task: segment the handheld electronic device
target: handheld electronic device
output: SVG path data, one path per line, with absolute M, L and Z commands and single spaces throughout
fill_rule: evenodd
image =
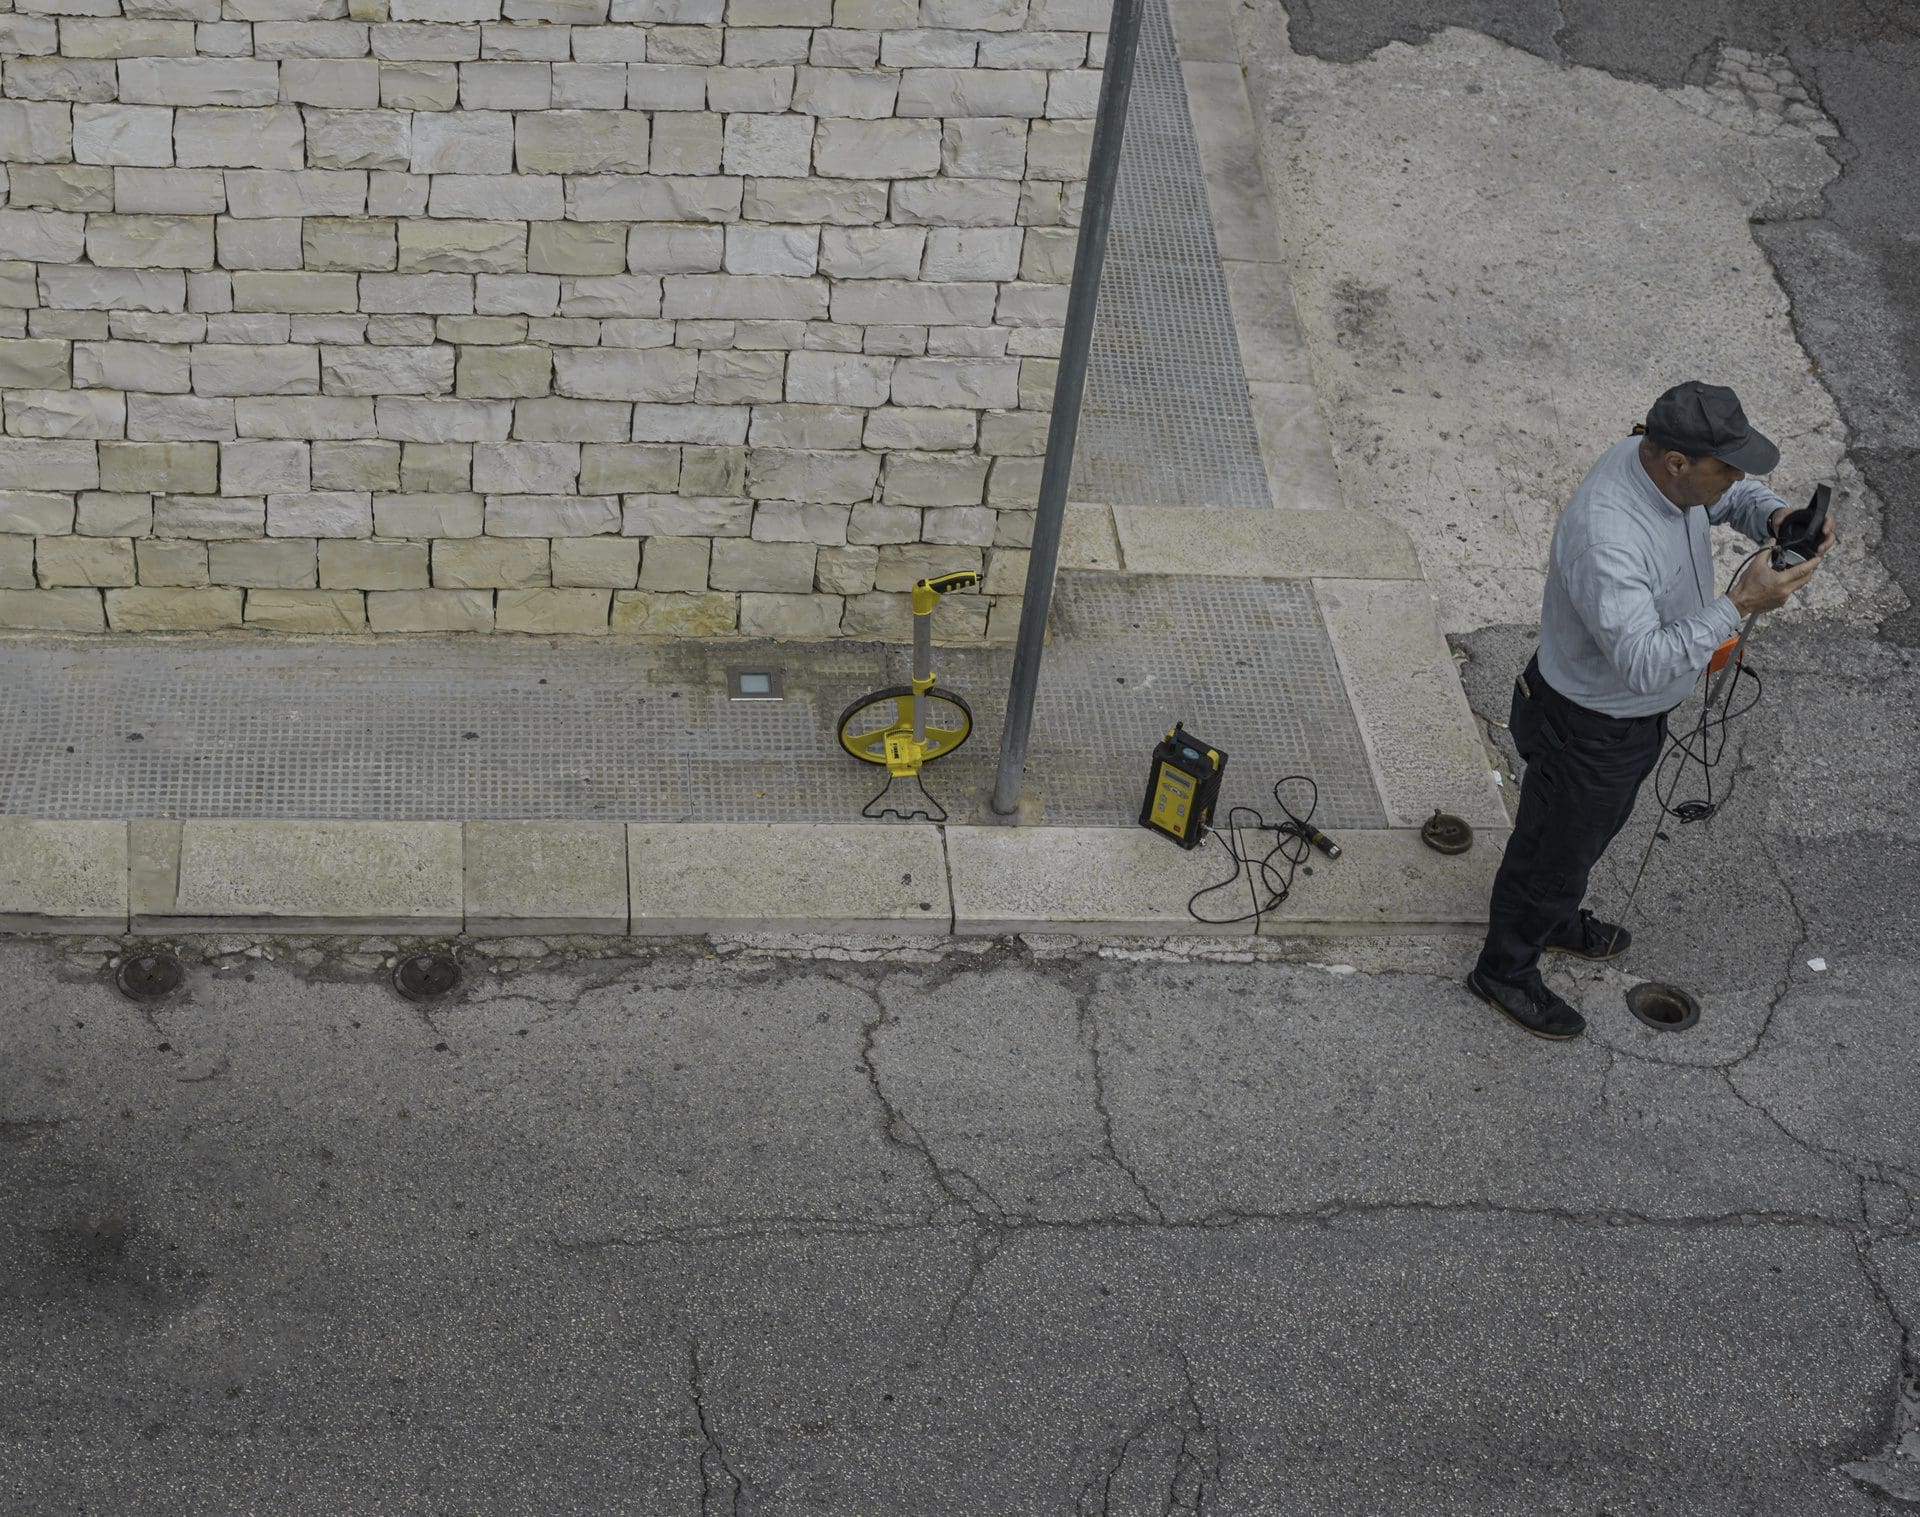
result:
M 1770 564 L 1778 572 L 1806 561 L 1818 551 L 1823 536 L 1830 503 L 1831 491 L 1828 485 L 1822 484 L 1816 487 L 1808 507 L 1803 512 L 1795 512 L 1782 522 L 1782 531 L 1793 531 L 1793 536 L 1777 541 Z
M 1189 850 L 1200 846 L 1206 827 L 1211 823 L 1227 757 L 1226 753 L 1190 735 L 1179 723 L 1153 751 L 1148 784 L 1139 819 L 1140 825 L 1168 837 Z

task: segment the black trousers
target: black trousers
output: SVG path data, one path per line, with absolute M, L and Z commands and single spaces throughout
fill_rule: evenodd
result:
M 1543 945 L 1574 928 L 1592 869 L 1631 815 L 1639 787 L 1658 762 L 1666 736 L 1666 715 L 1631 718 L 1609 717 L 1577 705 L 1549 688 L 1531 661 L 1513 693 L 1509 727 L 1526 766 L 1515 827 L 1493 885 L 1488 934 L 1476 968 L 1485 977 L 1514 984 L 1535 981 Z

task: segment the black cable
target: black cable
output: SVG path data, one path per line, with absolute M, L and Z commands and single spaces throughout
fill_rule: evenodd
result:
M 1206 830 L 1220 842 L 1235 865 L 1233 872 L 1222 880 L 1195 891 L 1188 901 L 1189 916 L 1208 925 L 1235 925 L 1252 920 L 1257 928 L 1262 918 L 1280 906 L 1290 896 L 1297 870 L 1308 861 L 1313 846 L 1311 820 L 1317 807 L 1317 785 L 1309 775 L 1287 775 L 1272 786 L 1273 800 L 1286 820 L 1269 824 L 1261 813 L 1249 806 L 1234 806 L 1228 812 L 1226 830 L 1210 826 Z M 1196 909 L 1199 901 L 1212 893 L 1231 887 L 1245 873 L 1253 907 L 1247 912 L 1223 919 L 1204 916 Z M 1280 787 L 1295 781 L 1308 785 L 1311 794 L 1304 815 L 1297 815 L 1284 801 Z M 1270 833 L 1274 839 L 1265 853 L 1257 857 L 1237 841 L 1242 832 Z

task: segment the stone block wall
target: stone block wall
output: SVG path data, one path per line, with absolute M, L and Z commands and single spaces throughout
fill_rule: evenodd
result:
M 943 634 L 961 640 L 1010 636 L 1018 610 L 1109 8 L 1105 0 L 0 0 L 0 629 L 595 632 L 819 638 L 904 635 L 909 585 L 925 573 L 980 568 L 986 593 L 948 601 Z

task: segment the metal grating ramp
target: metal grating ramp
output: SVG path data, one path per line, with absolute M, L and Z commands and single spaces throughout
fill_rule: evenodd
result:
M 1252 412 L 1198 147 L 1165 0 L 1146 0 L 1071 489 L 1072 499 L 1126 506 L 1272 506 L 1273 502 Z

